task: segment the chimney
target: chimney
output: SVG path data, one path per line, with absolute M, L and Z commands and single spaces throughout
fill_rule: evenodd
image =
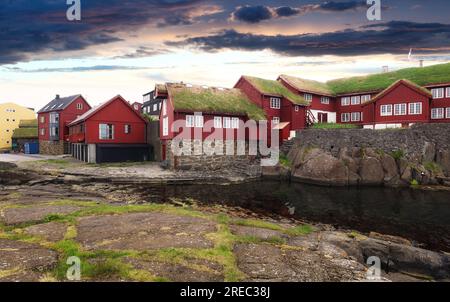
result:
M 385 73 L 389 72 L 389 66 L 383 66 L 382 68 L 382 72 Z
M 420 60 L 419 62 L 419 66 L 420 68 L 424 67 L 424 60 Z
M 56 96 L 56 99 L 60 99 L 60 95 L 58 93 Z

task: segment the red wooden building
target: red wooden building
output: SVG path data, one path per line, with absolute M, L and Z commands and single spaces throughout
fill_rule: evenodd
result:
M 77 95 L 66 97 L 60 97 L 58 94 L 55 99 L 42 108 L 38 113 L 39 142 L 40 144 L 40 153 L 43 154 L 59 155 L 68 153 L 68 145 L 65 139 L 69 132 L 68 124 L 74 120 L 79 116 L 90 110 L 91 106 L 87 102 L 81 95 Z
M 145 161 L 151 159 L 150 148 L 147 144 L 147 122 L 143 116 L 128 103 L 122 96 L 117 96 L 100 105 L 93 108 L 77 118 L 69 124 L 69 135 L 67 140 L 70 144 L 70 149 L 73 156 L 78 159 L 92 163 L 109 162 L 132 161 Z
M 170 161 L 174 165 L 174 156 L 170 149 L 172 143 L 175 139 L 194 142 L 209 140 L 222 141 L 245 141 L 258 139 L 258 134 L 248 130 L 245 124 L 248 120 L 267 120 L 264 111 L 250 101 L 240 90 L 205 86 L 197 86 L 181 83 L 168 83 L 164 85 L 157 85 L 155 93 L 163 99 L 160 115 L 160 137 L 162 145 L 162 159 Z
M 310 105 L 310 100 L 305 100 L 303 96 L 295 94 L 279 82 L 270 80 L 247 76 L 242 76 L 234 87 L 239 89 L 256 105 L 264 111 L 272 128 L 280 131 L 280 137 L 281 141 L 286 140 L 295 135 L 295 131 L 305 128 L 309 121 L 306 108 Z

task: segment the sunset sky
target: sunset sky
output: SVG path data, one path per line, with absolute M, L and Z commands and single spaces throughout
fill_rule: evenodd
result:
M 103 102 L 115 95 L 120 94 L 130 101 L 141 101 L 143 94 L 153 89 L 156 82 L 183 81 L 188 83 L 232 87 L 243 74 L 275 79 L 280 73 L 324 81 L 334 78 L 378 72 L 387 64 L 391 69 L 418 66 L 418 60 L 425 59 L 425 66 L 450 61 L 450 0 L 382 0 L 382 21 L 368 21 L 366 1 L 298 1 L 229 0 L 225 1 L 187 0 L 82 0 L 82 21 L 70 22 L 66 19 L 67 0 L 1 0 L 0 5 L 0 102 L 14 102 L 39 109 L 58 94 L 63 96 L 81 93 L 93 105 Z M 408 52 L 413 48 L 413 59 L 408 61 Z

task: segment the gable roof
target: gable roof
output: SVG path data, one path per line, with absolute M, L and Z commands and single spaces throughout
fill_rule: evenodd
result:
M 294 88 L 300 91 L 327 96 L 332 96 L 335 94 L 331 90 L 326 83 L 321 82 L 312 80 L 304 79 L 287 75 L 280 75 L 278 79 L 285 82 Z
M 298 95 L 291 91 L 278 81 L 269 80 L 250 76 L 242 76 L 242 78 L 248 81 L 252 86 L 263 94 L 276 97 L 283 97 L 287 99 L 293 103 L 298 105 L 309 106 L 311 101 L 306 101 L 303 96 Z
M 40 113 L 56 111 L 64 110 L 66 108 L 74 101 L 79 97 L 83 98 L 84 99 L 81 94 L 77 94 L 79 95 L 75 95 L 61 98 L 62 97 L 57 97 L 50 102 L 40 110 L 37 112 Z
M 378 94 L 369 101 L 364 103 L 364 105 L 370 104 L 375 102 L 382 98 L 395 89 L 399 86 L 401 85 L 405 85 L 410 88 L 414 90 L 418 93 L 428 97 L 428 98 L 432 98 L 432 96 L 431 92 L 427 89 L 410 81 L 405 79 L 402 79 L 397 81 L 392 84 L 387 88 Z
M 181 112 L 185 111 L 190 112 L 201 112 L 215 114 L 245 115 L 254 120 L 265 120 L 266 118 L 264 111 L 256 105 L 251 102 L 239 89 L 233 89 L 191 85 L 180 83 L 167 83 L 165 86 L 172 101 L 175 111 Z
M 128 106 L 132 112 L 145 122 L 147 122 L 141 115 L 141 114 L 136 111 L 122 96 L 118 95 L 108 101 L 94 107 L 80 116 L 76 119 L 68 124 L 68 126 L 72 126 L 79 123 L 83 122 L 113 102 L 118 99 L 120 100 Z

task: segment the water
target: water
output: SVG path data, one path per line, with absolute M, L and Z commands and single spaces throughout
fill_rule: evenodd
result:
M 330 224 L 338 228 L 356 230 L 364 233 L 373 232 L 404 237 L 425 248 L 450 252 L 450 192 L 440 191 L 439 192 L 407 189 L 399 189 L 372 187 L 362 188 L 339 188 L 323 187 L 293 183 L 286 183 L 267 181 L 256 182 L 224 186 L 218 185 L 176 185 L 140 188 L 149 202 L 166 202 L 173 197 L 188 201 L 193 199 L 200 203 L 209 204 L 222 204 L 244 208 L 269 216 L 273 214 L 299 219 L 313 223 L 321 223 Z

